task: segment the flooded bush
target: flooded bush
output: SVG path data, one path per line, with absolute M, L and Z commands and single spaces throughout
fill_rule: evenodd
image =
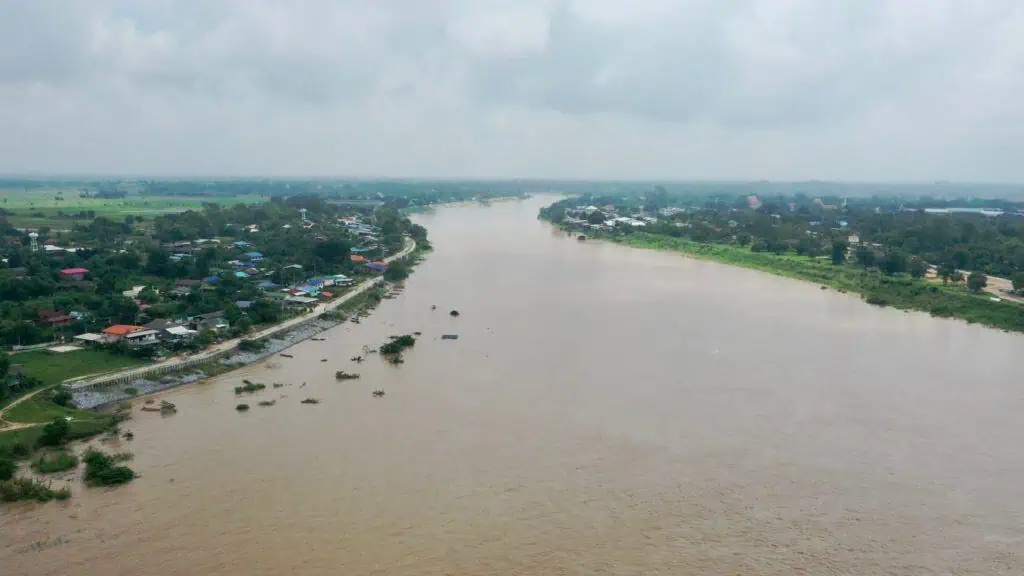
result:
M 118 463 L 131 459 L 131 454 L 125 453 L 110 455 L 98 450 L 91 449 L 86 452 L 83 459 L 86 465 L 84 480 L 89 486 L 111 486 L 123 484 L 132 481 L 136 476 L 135 472 L 126 466 L 117 465 Z
M 300 402 L 303 404 L 319 404 L 320 400 L 313 398 L 307 398 L 303 400 Z
M 0 483 L 0 501 L 11 502 L 26 500 L 35 500 L 41 502 L 53 500 L 67 500 L 71 495 L 70 489 L 66 487 L 56 490 L 51 489 L 50 484 L 28 478 L 13 478 Z
M 73 469 L 77 467 L 79 463 L 79 458 L 72 453 L 64 451 L 41 454 L 32 463 L 32 469 L 39 473 L 44 474 L 61 472 Z
M 268 407 L 273 406 L 276 404 L 276 400 L 271 400 L 267 401 L 261 401 L 257 404 L 262 407 Z
M 246 393 L 254 393 L 261 390 L 265 389 L 267 385 L 260 383 L 254 383 L 244 379 L 245 384 L 242 386 L 238 386 L 234 388 L 235 394 L 240 395 Z
M 399 354 L 408 348 L 414 346 L 416 341 L 415 337 L 410 334 L 399 336 L 392 336 L 390 341 L 379 348 L 379 353 L 386 355 L 392 355 Z
M 250 407 L 249 405 L 245 403 L 241 403 L 236 406 L 236 411 L 241 412 L 247 411 L 251 408 Z

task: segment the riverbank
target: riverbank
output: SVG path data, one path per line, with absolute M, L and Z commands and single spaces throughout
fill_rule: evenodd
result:
M 708 260 L 816 283 L 840 291 L 858 294 L 869 304 L 927 312 L 933 316 L 955 318 L 1007 331 L 1024 332 L 1024 312 L 1017 303 L 993 300 L 988 294 L 972 294 L 963 286 L 942 284 L 938 282 L 904 276 L 887 276 L 876 270 L 869 270 L 850 264 L 833 265 L 827 258 L 815 258 L 791 254 L 776 254 L 768 252 L 752 252 L 749 248 L 733 245 L 703 244 L 679 238 L 641 233 L 619 236 L 597 236 L 596 238 L 635 248 L 677 252 L 699 259 Z

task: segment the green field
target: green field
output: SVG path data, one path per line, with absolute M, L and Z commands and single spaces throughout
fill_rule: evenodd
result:
M 24 352 L 11 355 L 11 365 L 20 364 L 25 374 L 39 379 L 45 385 L 52 385 L 71 378 L 88 375 L 105 373 L 146 364 L 145 360 L 112 354 L 101 350 L 81 350 L 60 354 L 43 351 Z
M 97 217 L 102 216 L 112 220 L 121 220 L 128 215 L 149 217 L 170 213 L 201 209 L 203 203 L 213 202 L 226 205 L 260 203 L 267 200 L 257 195 L 247 195 L 223 197 L 178 197 L 130 195 L 120 199 L 80 198 L 78 189 L 40 189 L 28 191 L 8 188 L 0 190 L 0 208 L 12 214 L 6 217 L 12 225 L 18 227 L 37 228 L 45 225 L 55 229 L 70 229 L 74 224 L 90 221 L 69 217 L 78 213 L 93 211 Z M 61 213 L 68 216 L 62 218 Z
M 922 279 L 914 279 L 908 276 L 887 276 L 876 270 L 866 270 L 851 264 L 833 265 L 828 258 L 814 258 L 792 254 L 776 254 L 768 252 L 753 252 L 748 248 L 734 245 L 702 244 L 685 239 L 641 233 L 608 238 L 614 242 L 633 247 L 681 252 L 694 257 L 755 269 L 778 275 L 814 282 L 842 291 L 860 294 L 871 304 L 923 311 L 939 317 L 953 317 L 1009 331 L 1024 332 L 1024 311 L 1019 304 L 1007 301 L 995 302 L 986 294 L 972 294 L 962 285 L 946 285 Z
M 4 452 L 19 444 L 28 448 L 30 452 L 34 449 L 43 430 L 42 425 L 5 432 L 0 431 L 0 453 Z M 104 416 L 89 420 L 74 421 L 70 422 L 71 440 L 82 439 L 97 435 L 110 429 L 116 420 L 111 416 Z

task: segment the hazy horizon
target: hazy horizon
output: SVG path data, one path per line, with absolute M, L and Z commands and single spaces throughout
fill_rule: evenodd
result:
M 0 56 L 0 172 L 24 177 L 89 178 L 201 178 L 635 181 L 822 182 L 917 184 L 937 182 L 1011 184 L 1024 182 L 1024 51 L 1024 6 L 1013 0 L 971 1 L 881 0 L 841 3 L 751 0 L 495 0 L 491 2 L 460 0 L 305 0 L 284 4 L 268 0 L 37 1 L 0 3 L 0 29 L 6 44 Z

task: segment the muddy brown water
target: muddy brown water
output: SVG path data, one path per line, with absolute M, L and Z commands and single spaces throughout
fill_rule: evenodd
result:
M 412 574 L 744 574 L 1024 574 L 1024 387 L 1020 337 L 965 324 L 874 307 L 810 284 L 666 254 L 571 239 L 535 219 L 541 199 L 446 209 L 420 217 L 437 248 L 408 281 L 404 295 L 386 301 L 361 325 L 344 325 L 277 358 L 167 395 L 180 409 L 172 418 L 136 411 L 130 448 L 140 479 L 116 490 L 88 490 L 76 482 L 70 502 L 8 506 L 0 511 L 0 572 L 6 575 Z M 424 333 L 401 367 L 392 367 L 372 356 L 360 366 L 348 361 L 364 346 L 412 330 Z M 251 411 L 238 415 L 233 387 L 243 379 L 288 384 L 250 397 Z M 335 382 L 338 369 L 360 372 L 360 380 Z M 277 398 L 274 407 L 256 407 L 257 401 Z M 306 396 L 322 400 L 317 406 L 299 404 Z

